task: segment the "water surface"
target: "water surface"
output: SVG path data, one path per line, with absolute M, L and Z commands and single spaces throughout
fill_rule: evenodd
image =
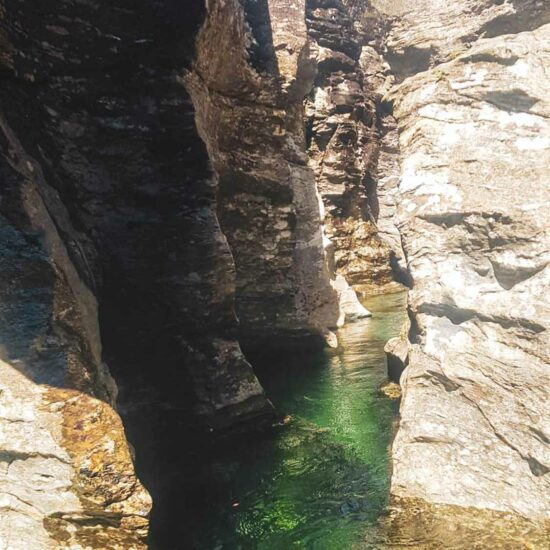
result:
M 209 452 L 198 453 L 189 479 L 182 478 L 179 490 L 180 500 L 174 495 L 171 514 L 178 510 L 181 515 L 180 547 L 175 543 L 169 548 L 226 549 L 277 549 L 296 548 L 347 549 L 365 539 L 365 533 L 376 521 L 387 503 L 389 488 L 389 446 L 398 406 L 380 393 L 379 388 L 386 378 L 384 343 L 398 333 L 405 316 L 403 293 L 373 298 L 365 303 L 374 317 L 350 324 L 338 332 L 340 349 L 303 354 L 290 353 L 248 354 L 266 391 L 278 410 L 287 416 L 287 424 L 273 433 L 249 438 Z
M 365 301 L 374 317 L 345 326 L 338 334 L 340 349 L 301 354 L 288 352 L 247 354 L 276 409 L 287 416 L 286 424 L 271 432 L 213 443 L 196 427 L 182 395 L 181 404 L 164 405 L 151 382 L 132 379 L 121 385 L 124 406 L 122 410 L 130 440 L 136 445 L 138 473 L 153 497 L 154 505 L 151 521 L 151 550 L 285 550 L 295 548 L 327 550 L 391 550 L 395 549 L 444 550 L 550 549 L 549 527 L 508 515 L 410 502 L 389 504 L 390 457 L 389 448 L 396 427 L 398 403 L 383 396 L 379 388 L 386 380 L 384 342 L 398 334 L 405 317 L 405 294 L 375 296 Z M 129 384 L 136 387 L 127 398 Z

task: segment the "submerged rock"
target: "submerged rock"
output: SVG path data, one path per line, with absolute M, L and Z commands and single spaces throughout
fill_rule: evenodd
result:
M 395 382 L 390 381 L 383 384 L 380 388 L 380 392 L 386 397 L 393 400 L 401 399 L 402 395 L 401 387 Z
M 387 512 L 379 522 L 379 528 L 368 533 L 362 547 L 371 550 L 385 549 L 396 550 L 406 547 L 417 548 L 478 548 L 482 549 L 499 548 L 545 548 L 548 542 L 548 522 L 525 519 L 515 514 L 448 505 L 431 504 L 419 499 L 399 499 L 392 500 Z

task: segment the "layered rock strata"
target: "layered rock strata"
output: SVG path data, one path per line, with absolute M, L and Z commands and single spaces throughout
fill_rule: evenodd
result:
M 163 398 L 170 401 L 195 400 L 195 408 L 210 424 L 229 423 L 242 417 L 268 414 L 271 409 L 233 334 L 236 323 L 233 307 L 235 276 L 233 258 L 217 221 L 215 182 L 203 144 L 197 136 L 191 102 L 176 78 L 192 55 L 194 35 L 204 10 L 197 4 L 189 14 L 174 2 L 139 3 L 130 10 L 121 2 L 108 5 L 63 2 L 58 6 L 44 2 L 38 12 L 26 4 L 16 8 L 6 3 L 5 26 L 6 81 L 3 97 L 7 117 L 38 161 L 50 186 L 56 190 L 79 234 L 68 238 L 69 251 L 79 264 L 88 285 L 98 297 L 106 351 L 122 378 L 133 368 L 150 372 L 149 364 L 160 363 L 172 392 Z
M 123 385 L 125 410 L 146 386 L 155 388 L 157 401 L 146 406 L 189 410 L 189 401 L 211 428 L 272 419 L 272 409 L 239 346 L 236 335 L 277 334 L 335 339 L 328 330 L 349 317 L 367 315 L 344 278 L 335 274 L 329 266 L 313 172 L 307 167 L 302 100 L 311 87 L 316 69 L 316 50 L 306 31 L 304 3 L 271 2 L 268 13 L 258 3 L 232 4 L 228 19 L 215 19 L 228 5 L 210 3 L 194 70 L 185 83 L 194 94 L 195 106 L 178 80 L 193 55 L 194 33 L 205 13 L 200 5 L 185 11 L 175 2 L 138 3 L 131 9 L 123 3 L 41 3 L 40 7 L 6 1 L 1 7 L 3 168 L 2 211 L 7 221 L 4 255 L 2 372 L 5 380 L 6 409 L 29 410 L 24 453 L 45 459 L 36 463 L 39 473 L 49 464 L 54 468 L 52 498 L 47 507 L 33 494 L 28 507 L 13 504 L 35 472 L 9 466 L 9 521 L 3 532 L 28 544 L 22 528 L 43 523 L 35 544 L 105 546 L 105 537 L 122 547 L 140 547 L 147 531 L 148 496 L 136 479 L 120 421 L 113 409 L 117 389 L 103 362 L 106 355 Z M 216 123 L 220 144 L 207 133 L 209 117 Z M 228 57 L 218 55 L 224 28 Z M 196 134 L 195 111 L 208 152 Z M 236 142 L 230 138 L 235 125 L 240 131 Z M 6 413 L 5 423 L 12 429 L 13 415 Z M 236 306 L 243 327 L 237 330 Z M 296 20 L 286 18 L 292 9 Z
M 240 322 L 239 336 L 247 341 L 270 343 L 297 340 L 303 344 L 306 337 L 336 341 L 330 330 L 342 324 L 345 316 L 367 315 L 343 277 L 337 279 L 328 257 L 322 227 L 322 215 L 313 172 L 309 169 L 304 130 L 304 98 L 312 87 L 317 68 L 317 46 L 308 36 L 304 0 L 273 0 L 258 2 L 232 2 L 211 2 L 197 42 L 197 57 L 192 69 L 182 80 L 193 98 L 199 132 L 205 142 L 217 176 L 218 196 L 218 215 L 236 263 L 236 311 Z
M 15 3 L 7 1 L 0 4 L 1 30 L 0 42 L 2 127 L 1 240 L 1 406 L 2 514 L 0 538 L 10 549 L 82 547 L 140 548 L 145 545 L 150 498 L 137 480 L 120 419 L 113 408 L 117 390 L 103 362 L 106 353 L 118 379 L 128 381 L 125 401 L 134 399 L 141 383 L 159 389 L 155 408 L 177 405 L 188 414 L 192 405 L 210 427 L 227 426 L 253 418 L 258 422 L 272 418 L 272 408 L 234 337 L 234 263 L 216 216 L 214 179 L 204 147 L 196 133 L 192 105 L 176 78 L 191 56 L 195 25 L 203 14 L 201 9 L 188 10 L 169 2 L 137 3 L 131 10 L 122 1 L 108 4 L 71 2 Z
M 273 410 L 240 348 L 239 340 L 256 343 L 335 339 L 329 331 L 347 318 L 365 315 L 352 288 L 371 290 L 373 281 L 387 287 L 405 258 L 414 283 L 409 302 L 410 328 L 406 339 L 390 344 L 404 389 L 401 424 L 394 446 L 394 495 L 547 517 L 550 509 L 548 306 L 548 221 L 550 8 L 536 0 L 464 0 L 453 2 L 372 0 L 387 17 L 388 35 L 374 10 L 360 0 L 212 0 L 183 7 L 181 2 L 20 2 L 0 2 L 1 133 L 0 242 L 0 540 L 7 548 L 144 548 L 150 499 L 136 478 L 121 422 L 113 407 L 117 390 L 104 361 L 106 355 L 118 379 L 129 381 L 128 404 L 143 387 L 159 390 L 150 410 L 196 411 L 210 428 L 271 421 Z M 195 57 L 193 39 L 201 25 Z M 387 93 L 393 77 L 400 84 Z
M 317 72 L 313 86 L 306 103 L 309 163 L 315 174 L 319 192 L 323 200 L 325 231 L 331 243 L 329 250 L 334 270 L 345 278 L 358 292 L 369 293 L 397 288 L 392 263 L 397 264 L 401 257 L 399 241 L 382 238 L 378 226 L 379 218 L 392 219 L 384 203 L 381 210 L 378 185 L 388 172 L 379 177 L 378 170 L 379 162 L 385 164 L 384 147 L 381 151 L 382 115 L 380 101 L 387 79 L 384 74 L 383 62 L 379 54 L 384 29 L 381 19 L 366 1 L 356 0 L 337 2 L 326 2 L 322 0 L 308 0 L 307 5 L 307 31 L 317 45 Z
M 401 424 L 393 447 L 394 467 L 391 490 L 395 496 L 420 497 L 429 501 L 510 511 L 533 517 L 550 518 L 550 480 L 549 411 L 550 363 L 548 340 L 550 275 L 548 270 L 550 236 L 548 223 L 550 144 L 549 106 L 550 26 L 542 24 L 550 17 L 548 7 L 543 2 L 462 2 L 450 4 L 419 3 L 396 12 L 394 3 L 378 2 L 383 9 L 391 4 L 395 18 L 387 43 L 389 60 L 400 84 L 389 93 L 399 125 L 400 163 L 398 222 L 409 269 L 414 282 L 409 301 L 410 320 L 408 364 L 401 381 L 404 389 Z

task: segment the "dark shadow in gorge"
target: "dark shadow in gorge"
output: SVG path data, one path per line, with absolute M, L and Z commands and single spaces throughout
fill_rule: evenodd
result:
M 153 536 L 163 505 L 163 492 L 181 469 L 181 455 L 170 439 L 155 439 L 155 433 L 183 434 L 189 425 L 196 430 L 197 387 L 205 387 L 216 369 L 214 340 L 233 340 L 236 325 L 230 297 L 218 300 L 219 289 L 233 276 L 229 249 L 220 247 L 221 234 L 215 214 L 215 185 L 206 150 L 196 131 L 193 107 L 185 90 L 176 78 L 192 62 L 195 36 L 206 12 L 204 3 L 173 0 L 89 2 L 6 2 L 1 26 L 12 49 L 2 63 L 2 106 L 25 150 L 41 165 L 48 185 L 55 189 L 68 211 L 75 235 L 61 234 L 79 274 L 98 298 L 104 355 L 120 388 L 119 406 L 131 441 L 136 449 L 138 474 L 155 498 L 152 525 Z M 43 280 L 19 281 L 23 285 L 35 284 L 33 303 L 21 299 L 5 320 L 7 328 L 14 327 L 10 314 L 30 325 L 17 327 L 24 339 L 17 341 L 10 332 L 10 356 L 30 350 L 36 335 L 49 320 L 53 279 L 41 265 L 48 262 L 31 238 L 26 243 L 11 243 L 6 258 L 15 251 L 40 268 Z M 37 381 L 63 386 L 62 357 L 55 356 Z M 7 168 L 2 186 L 2 206 L 11 207 L 12 199 L 6 200 L 11 175 Z M 16 182 L 14 194 L 20 193 L 21 182 Z M 203 394 L 201 405 L 212 405 Z M 11 215 L 18 217 L 17 208 L 10 208 Z M 191 478 L 192 467 L 184 473 Z
M 154 110 L 147 133 L 140 135 L 118 131 L 110 145 L 117 152 L 112 160 L 121 163 L 120 152 L 126 153 L 128 141 L 136 145 L 122 161 L 123 192 L 115 198 L 117 214 L 101 237 L 114 242 L 104 255 L 100 311 L 106 358 L 120 389 L 119 404 L 130 442 L 136 447 L 136 472 L 153 497 L 151 524 L 151 544 L 153 548 L 193 548 L 197 526 L 209 514 L 208 503 L 203 503 L 205 476 L 201 473 L 221 454 L 226 454 L 239 444 L 237 439 L 214 440 L 205 429 L 205 418 L 216 413 L 208 395 L 223 378 L 215 371 L 220 367 L 215 342 L 219 340 L 234 341 L 237 329 L 231 295 L 225 291 L 233 284 L 234 270 L 233 261 L 216 219 L 216 183 L 204 145 L 197 134 L 193 107 L 185 90 L 173 77 L 190 65 L 192 42 L 189 37 L 195 35 L 204 16 L 204 10 L 196 9 L 190 16 L 188 6 L 162 12 L 154 26 L 154 39 L 163 45 L 161 49 L 152 46 L 147 57 L 128 61 L 137 73 L 123 85 L 134 86 L 140 111 Z M 266 424 L 259 416 L 225 410 L 216 417 L 216 428 L 237 421 L 250 429 L 257 423 Z M 211 500 L 224 493 L 224 485 L 214 477 L 209 483 Z M 266 63 L 264 52 L 258 52 L 256 62 Z M 257 30 L 267 44 L 266 28 Z M 144 88 L 141 75 L 150 71 Z M 239 365 L 231 364 L 229 370 L 235 372 Z M 186 32 L 183 42 L 179 39 L 183 28 Z M 260 435 L 254 444 L 261 445 Z
M 266 72 L 270 74 L 278 74 L 278 67 L 273 42 L 271 23 L 268 0 L 243 0 L 242 2 L 245 12 L 246 21 L 250 27 L 253 38 L 254 39 L 249 48 L 250 64 L 259 72 Z
M 174 540 L 179 540 L 187 532 L 189 548 L 286 548 L 301 544 L 321 544 L 327 548 L 348 548 L 372 527 L 387 502 L 389 476 L 388 465 L 388 445 L 391 439 L 397 404 L 389 401 L 379 393 L 379 385 L 386 377 L 383 347 L 387 339 L 397 334 L 404 316 L 403 296 L 380 297 L 376 304 L 366 304 L 375 311 L 375 318 L 352 324 L 340 331 L 341 348 L 335 351 L 319 350 L 315 352 L 281 349 L 277 352 L 256 347 L 245 350 L 269 396 L 281 413 L 290 415 L 286 424 L 267 436 L 249 438 L 209 451 L 203 447 L 199 453 L 194 478 L 181 480 L 187 486 L 191 508 L 184 517 L 180 493 L 173 491 L 172 503 L 167 512 L 180 518 Z M 192 536 L 188 532 L 188 522 L 194 526 Z
M 346 547 L 372 527 L 388 500 L 388 448 L 397 404 L 386 399 L 378 392 L 379 383 L 386 377 L 383 349 L 384 342 L 397 332 L 402 318 L 402 303 L 396 308 L 393 295 L 385 301 L 389 310 L 375 313 L 374 323 L 368 320 L 349 327 L 343 337 L 343 348 L 337 351 L 302 352 L 280 349 L 278 353 L 257 348 L 246 350 L 269 396 L 281 412 L 292 416 L 273 431 L 214 441 L 190 423 L 185 424 L 177 411 L 151 409 L 152 418 L 143 407 L 125 411 L 131 436 L 144 449 L 149 448 L 147 462 L 139 466 L 164 480 L 153 516 L 154 528 L 151 544 L 153 549 L 169 550 L 253 547 L 284 548 L 300 543 L 316 541 L 330 547 Z M 162 468 L 167 465 L 174 469 L 170 476 Z M 160 456 L 164 451 L 171 459 Z
M 67 207 L 79 237 L 76 243 L 89 265 L 91 276 L 81 268 L 81 275 L 98 295 L 105 357 L 120 388 L 120 408 L 130 440 L 135 446 L 137 472 L 154 497 L 151 536 L 160 548 L 194 548 L 197 522 L 214 517 L 234 531 L 232 470 L 256 472 L 248 482 L 257 487 L 270 477 L 275 463 L 284 462 L 285 452 L 274 448 L 275 437 L 267 435 L 213 444 L 192 413 L 196 401 L 189 369 L 202 366 L 188 348 L 208 355 L 213 337 L 233 337 L 237 326 L 227 302 L 213 303 L 209 271 L 219 259 L 219 251 L 212 244 L 212 234 L 219 230 L 214 215 L 215 190 L 206 152 L 196 132 L 193 110 L 186 93 L 174 78 L 191 60 L 194 35 L 205 12 L 197 1 L 190 6 L 175 1 L 127 3 L 123 0 L 100 4 L 44 1 L 37 11 L 23 3 L 15 21 L 25 32 L 17 34 L 16 49 L 33 51 L 33 56 L 20 56 L 18 71 L 30 80 L 24 85 L 17 81 L 9 92 L 14 104 L 11 121 L 22 115 L 15 126 L 29 150 L 43 165 L 46 178 Z M 327 456 L 336 476 L 339 463 L 349 463 L 355 473 L 356 457 L 346 455 L 318 430 L 299 424 L 299 449 L 306 448 L 312 436 L 320 458 Z M 303 383 L 311 384 L 327 367 L 325 360 L 314 355 L 306 359 L 318 364 L 304 371 Z M 310 488 L 323 481 L 325 495 L 336 477 L 326 476 L 308 481 Z M 217 467 L 219 456 L 227 456 L 228 467 Z M 69 25 L 68 34 L 50 31 L 64 26 Z M 337 515 L 344 501 L 333 504 Z M 219 505 L 225 512 L 212 516 Z M 90 25 L 100 31 L 90 36 Z M 226 263 L 219 271 L 231 270 Z

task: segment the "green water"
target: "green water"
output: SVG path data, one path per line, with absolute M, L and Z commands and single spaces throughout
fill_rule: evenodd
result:
M 167 407 L 155 394 L 155 385 L 132 377 L 120 386 L 128 395 L 130 383 L 136 386 L 123 412 L 129 438 L 136 445 L 138 473 L 153 496 L 150 550 L 284 550 L 296 548 L 327 550 L 444 550 L 549 549 L 550 527 L 506 514 L 413 502 L 388 502 L 390 472 L 389 447 L 395 427 L 398 404 L 384 397 L 378 390 L 386 378 L 384 343 L 399 332 L 405 316 L 403 294 L 374 297 L 364 303 L 374 313 L 372 318 L 349 325 L 339 331 L 340 349 L 304 354 L 289 353 L 248 355 L 266 391 L 280 412 L 289 416 L 288 423 L 276 430 L 239 439 L 214 440 L 195 426 L 190 412 L 173 404 Z
M 260 440 L 255 437 L 212 453 L 211 457 L 202 456 L 187 494 L 191 495 L 181 521 L 193 529 L 182 548 L 213 549 L 281 549 L 292 548 L 347 549 L 365 538 L 365 531 L 370 529 L 386 505 L 389 488 L 389 445 L 398 405 L 380 394 L 379 388 L 386 378 L 383 347 L 387 340 L 398 333 L 404 318 L 404 294 L 373 298 L 365 304 L 373 313 L 373 317 L 349 325 L 339 331 L 339 349 L 301 355 L 255 356 L 251 358 L 262 383 L 278 410 L 290 416 L 287 425 Z

